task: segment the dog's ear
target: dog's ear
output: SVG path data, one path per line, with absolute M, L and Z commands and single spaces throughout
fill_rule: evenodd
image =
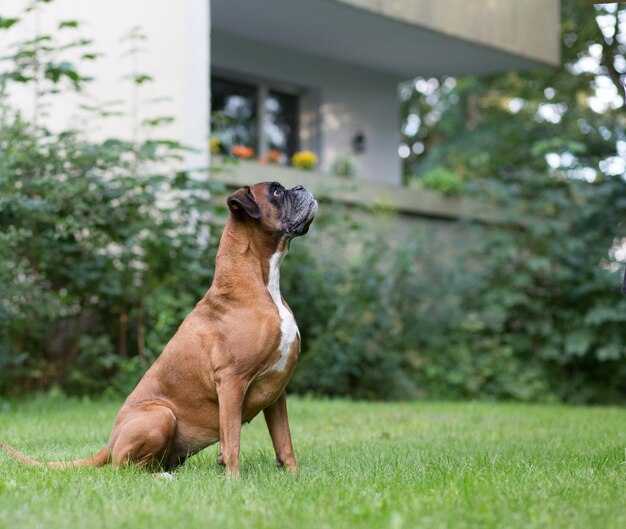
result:
M 257 219 L 261 217 L 261 212 L 250 190 L 250 187 L 246 186 L 238 190 L 232 195 L 228 197 L 227 204 L 230 210 L 235 213 L 243 211 L 252 218 Z

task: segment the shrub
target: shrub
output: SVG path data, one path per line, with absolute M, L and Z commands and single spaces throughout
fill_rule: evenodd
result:
M 88 141 L 78 130 L 52 131 L 39 124 L 26 122 L 11 106 L 5 88 L 11 83 L 37 82 L 41 100 L 51 100 L 64 90 L 81 88 L 86 79 L 79 74 L 75 66 L 60 59 L 68 46 L 57 43 L 51 36 L 42 35 L 17 47 L 12 65 L 0 76 L 0 277 L 0 393 L 15 393 L 28 389 L 43 389 L 58 384 L 71 393 L 99 392 L 109 385 L 117 370 L 137 355 L 144 368 L 160 352 L 165 340 L 184 315 L 190 299 L 200 297 L 213 272 L 206 185 L 186 173 L 164 168 L 176 167 L 185 147 L 168 139 L 131 142 L 113 138 L 100 142 Z M 144 83 L 147 76 L 140 76 L 134 83 Z M 159 318 L 170 317 L 166 326 Z
M 305 267 L 308 292 L 294 292 L 293 275 L 287 276 L 285 284 L 286 297 L 292 304 L 296 316 L 305 315 L 300 321 L 305 349 L 290 387 L 296 392 L 375 399 L 407 398 L 415 394 L 415 386 L 410 379 L 410 371 L 405 368 L 406 356 L 401 346 L 398 323 L 395 310 L 386 304 L 392 284 L 391 277 L 383 271 L 380 255 L 384 245 L 382 239 L 366 243 L 363 251 L 353 263 L 342 266 L 328 262 L 321 265 L 310 260 Z M 304 259 L 302 255 L 296 260 L 298 277 L 303 272 L 301 265 Z
M 623 402 L 626 395 L 626 326 L 626 302 L 619 296 L 620 272 L 608 251 L 626 213 L 619 180 L 603 180 L 592 185 L 579 181 L 510 174 L 503 190 L 501 181 L 493 187 L 509 214 L 492 226 L 464 225 L 464 242 L 438 242 L 420 231 L 396 246 L 381 234 L 363 243 L 351 259 L 346 257 L 346 240 L 338 239 L 335 247 L 323 247 L 323 257 L 311 253 L 321 246 L 316 240 L 294 244 L 284 274 L 284 294 L 297 317 L 305 347 L 289 389 L 299 393 L 385 399 L 424 397 L 449 399 L 486 398 L 529 401 Z
M 457 195 L 462 191 L 463 183 L 463 178 L 459 175 L 443 167 L 438 166 L 425 174 L 418 182 L 420 183 L 423 188 L 440 192 L 445 195 Z

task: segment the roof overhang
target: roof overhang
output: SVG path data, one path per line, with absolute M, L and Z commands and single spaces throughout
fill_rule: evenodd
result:
M 218 0 L 211 3 L 211 24 L 216 30 L 267 43 L 383 72 L 401 80 L 418 76 L 473 75 L 559 64 L 560 58 L 559 35 L 559 0 L 488 0 L 474 1 L 450 0 L 265 0 L 261 1 L 239 0 Z

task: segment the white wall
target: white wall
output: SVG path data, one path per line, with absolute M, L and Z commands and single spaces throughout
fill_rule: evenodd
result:
M 79 71 L 96 79 L 88 84 L 83 94 L 65 93 L 52 100 L 55 104 L 46 109 L 50 116 L 39 118 L 55 129 L 81 124 L 86 126 L 92 139 L 100 139 L 113 136 L 132 139 L 137 125 L 145 119 L 160 116 L 173 116 L 176 120 L 156 132 L 137 131 L 138 140 L 149 135 L 176 139 L 199 150 L 185 161 L 188 167 L 208 166 L 209 108 L 209 0 L 55 0 L 50 5 L 42 4 L 37 15 L 30 15 L 20 24 L 0 33 L 0 54 L 5 55 L 11 42 L 33 37 L 37 33 L 50 33 L 63 42 L 67 42 L 79 36 L 94 39 L 90 49 L 105 55 Z M 132 105 L 136 87 L 127 77 L 133 70 L 133 58 L 125 53 L 133 44 L 119 40 L 137 25 L 148 38 L 139 44 L 143 50 L 137 55 L 137 71 L 151 75 L 155 80 L 141 85 L 137 93 L 137 105 Z M 125 113 L 122 117 L 102 119 L 86 118 L 86 113 L 78 108 L 80 104 L 100 104 L 113 101 L 120 101 L 109 108 Z M 17 88 L 10 94 L 27 116 L 32 117 L 34 110 L 33 88 Z M 19 14 L 31 0 L 0 0 L 0 13 L 5 17 Z M 60 20 L 79 20 L 79 29 L 57 29 Z M 159 97 L 168 99 L 155 102 Z
M 352 139 L 359 130 L 366 136 L 366 152 L 357 155 L 358 178 L 401 185 L 401 165 L 397 152 L 400 130 L 400 114 L 397 96 L 397 82 L 384 74 L 262 43 L 248 40 L 218 31 L 214 27 L 211 42 L 211 68 L 252 76 L 261 80 L 280 82 L 311 90 L 312 99 L 319 105 L 320 132 L 319 145 L 322 171 L 329 171 L 337 157 L 352 152 Z

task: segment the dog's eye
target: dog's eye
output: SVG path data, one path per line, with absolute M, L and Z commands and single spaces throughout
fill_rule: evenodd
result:
M 280 197 L 282 195 L 283 191 L 280 189 L 276 189 L 275 191 L 274 189 L 273 195 L 276 197 Z

